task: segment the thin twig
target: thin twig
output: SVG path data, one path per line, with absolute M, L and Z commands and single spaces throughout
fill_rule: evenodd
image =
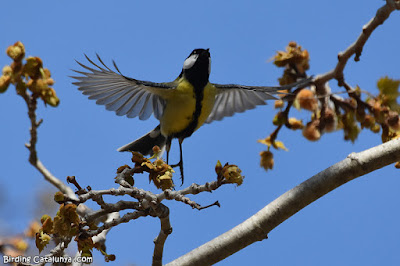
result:
M 371 112 L 373 111 L 373 107 L 367 103 L 361 100 L 361 99 L 355 92 L 355 91 L 347 82 L 343 81 L 343 86 L 346 90 L 347 91 L 349 96 L 356 100 L 358 106 L 362 107 L 370 111 Z
M 218 181 L 214 181 L 212 182 L 208 182 L 203 185 L 199 185 L 194 183 L 188 187 L 184 189 L 178 191 L 166 190 L 161 193 L 156 195 L 158 200 L 160 202 L 165 199 L 174 199 L 174 198 L 179 196 L 180 195 L 185 195 L 190 194 L 195 195 L 197 194 L 205 191 L 210 192 L 219 188 L 223 183 L 219 183 Z
M 103 225 L 94 230 L 87 232 L 86 231 L 86 236 L 91 237 L 95 236 L 101 233 L 105 230 L 110 229 L 122 223 L 126 223 L 130 221 L 131 220 L 137 219 L 140 217 L 148 216 L 150 212 L 146 211 L 133 211 L 135 212 L 127 213 L 121 217 L 116 219 L 114 219 L 109 222 L 104 223 Z
M 350 57 L 355 56 L 354 60 L 359 61 L 364 46 L 374 30 L 380 25 L 384 23 L 384 22 L 395 9 L 399 9 L 399 3 L 392 0 L 387 0 L 385 5 L 378 9 L 375 16 L 365 25 L 363 26 L 362 31 L 356 41 L 352 44 L 344 51 L 338 54 L 338 62 L 335 68 L 323 74 L 316 76 L 314 82 L 317 87 L 321 87 L 323 84 L 332 79 L 338 80 L 340 87 L 343 81 L 343 71 Z
M 106 207 L 106 208 L 96 211 L 93 212 L 84 217 L 85 221 L 89 223 L 98 219 L 101 217 L 110 213 L 117 212 L 128 209 L 139 210 L 141 210 L 141 204 L 137 202 L 127 201 L 119 201 L 116 203 L 112 204 L 108 203 Z
M 37 142 L 38 138 L 37 131 L 38 128 L 42 122 L 42 120 L 37 121 L 36 113 L 37 103 L 37 98 L 35 95 L 31 95 L 26 91 L 20 94 L 25 101 L 27 105 L 28 109 L 28 114 L 30 121 L 31 125 L 30 132 L 30 137 L 31 137 L 29 142 L 26 146 L 30 153 L 29 157 L 29 161 L 43 176 L 46 180 L 57 188 L 62 192 L 67 195 L 71 197 L 75 197 L 73 190 L 59 179 L 52 175 L 50 171 L 46 168 L 38 158 L 36 147 Z

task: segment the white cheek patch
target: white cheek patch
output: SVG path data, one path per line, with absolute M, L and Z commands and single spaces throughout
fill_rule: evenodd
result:
M 198 54 L 194 54 L 190 56 L 184 61 L 183 68 L 184 69 L 190 69 L 194 64 L 196 62 L 199 55 Z

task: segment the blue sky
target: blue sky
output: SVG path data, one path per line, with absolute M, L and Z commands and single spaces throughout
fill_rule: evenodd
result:
M 296 41 L 309 51 L 311 59 L 309 74 L 321 74 L 333 68 L 337 60 L 337 53 L 351 44 L 384 1 L 361 0 L 351 1 L 261 1 L 112 1 L 23 1 L 2 3 L 0 51 L 19 40 L 26 45 L 27 55 L 40 56 L 56 82 L 54 86 L 61 101 L 58 108 L 39 106 L 38 116 L 45 120 L 39 130 L 38 155 L 52 173 L 63 180 L 69 175 L 75 175 L 83 186 L 89 185 L 94 189 L 113 188 L 116 168 L 130 162 L 129 153 L 116 153 L 116 148 L 133 140 L 152 129 L 158 123 L 154 118 L 144 121 L 119 117 L 90 101 L 71 84 L 71 69 L 78 69 L 74 59 L 84 61 L 83 52 L 92 57 L 98 52 L 108 64 L 114 58 L 123 74 L 139 79 L 159 82 L 172 80 L 179 74 L 184 60 L 194 48 L 210 48 L 212 59 L 211 82 L 251 85 L 275 85 L 282 71 L 266 61 L 292 41 Z M 278 136 L 290 150 L 275 152 L 275 170 L 266 172 L 259 167 L 259 153 L 265 147 L 256 142 L 274 130 L 271 120 L 276 112 L 272 103 L 203 127 L 184 143 L 186 185 L 214 180 L 214 167 L 217 160 L 238 164 L 246 177 L 242 187 L 225 186 L 214 193 L 190 197 L 203 205 L 219 200 L 222 208 L 211 208 L 200 212 L 180 203 L 169 202 L 173 232 L 166 242 L 164 262 L 170 261 L 230 229 L 294 186 L 350 154 L 380 144 L 380 136 L 364 131 L 354 144 L 343 141 L 342 131 L 326 135 L 318 142 L 307 142 L 299 132 L 285 130 Z M 399 191 L 399 171 L 390 166 L 344 185 L 307 207 L 271 232 L 268 240 L 254 244 L 218 264 L 223 265 L 394 265 L 400 265 Z M 0 184 L 2 188 L 0 222 L 1 231 L 16 233 L 23 230 L 33 216 L 38 193 L 50 188 L 27 161 L 28 154 L 24 144 L 28 140 L 29 126 L 25 105 L 12 88 L 0 96 Z M 399 12 L 395 12 L 372 36 L 365 46 L 360 62 L 349 61 L 345 73 L 348 82 L 376 94 L 376 81 L 384 75 L 400 80 L 399 64 L 400 60 L 398 26 L 400 22 Z M 116 227 L 108 234 L 108 251 L 117 255 L 116 265 L 150 265 L 153 248 L 153 240 L 159 230 L 159 220 L 145 218 Z M 138 187 L 157 192 L 153 185 L 149 185 L 146 176 L 134 179 Z M 174 141 L 171 154 L 171 161 L 178 160 L 178 145 Z M 292 115 L 306 120 L 310 116 L 306 111 L 293 111 Z M 1 51 L 0 56 L 1 67 L 11 60 Z M 331 89 L 342 91 L 333 80 Z M 96 256 L 96 263 L 103 264 L 101 256 Z

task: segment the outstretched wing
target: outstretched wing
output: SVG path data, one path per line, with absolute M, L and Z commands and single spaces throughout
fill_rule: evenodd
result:
M 125 115 L 130 118 L 137 117 L 142 120 L 148 119 L 153 112 L 156 118 L 160 119 L 164 110 L 165 104 L 165 99 L 170 92 L 177 87 L 174 82 L 166 83 L 156 83 L 129 78 L 121 74 L 114 61 L 112 61 L 117 73 L 106 66 L 97 54 L 97 57 L 102 66 L 95 63 L 85 55 L 86 59 L 95 67 L 89 67 L 77 61 L 77 63 L 90 72 L 85 72 L 73 70 L 83 76 L 73 76 L 77 81 L 73 82 L 84 95 L 89 95 L 89 99 L 95 100 L 98 105 L 105 105 L 106 109 L 111 111 L 115 111 L 117 115 L 121 116 Z
M 258 105 L 266 105 L 266 100 L 273 99 L 278 99 L 274 95 L 280 94 L 280 91 L 289 89 L 295 87 L 307 87 L 312 81 L 312 77 L 311 77 L 295 83 L 283 86 L 272 87 L 258 86 L 248 86 L 233 84 L 213 84 L 217 91 L 215 102 L 212 110 L 205 123 L 210 123 L 215 120 L 222 120 L 224 117 L 231 116 L 235 113 L 239 112 L 240 113 L 254 108 Z

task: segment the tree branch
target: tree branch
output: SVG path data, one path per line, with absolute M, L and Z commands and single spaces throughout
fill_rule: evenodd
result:
M 172 228 L 170 223 L 169 214 L 169 208 L 162 204 L 159 205 L 161 205 L 159 211 L 158 211 L 161 227 L 159 234 L 153 241 L 155 245 L 154 248 L 152 265 L 155 266 L 161 266 L 162 264 L 163 251 L 165 242 L 167 238 L 172 232 Z
M 227 232 L 166 265 L 210 265 L 222 260 L 227 257 L 253 243 L 267 238 L 268 233 L 284 221 L 311 203 L 347 182 L 400 160 L 400 139 L 395 139 L 359 153 L 353 153 L 347 156 L 345 160 L 341 161 L 319 173 L 292 189 L 283 194 L 244 222 Z
M 71 240 L 71 238 L 68 238 L 60 240 L 60 242 L 51 250 L 49 254 L 45 255 L 44 257 L 48 258 L 55 257 L 59 257 L 63 256 L 64 251 L 68 246 Z M 42 266 L 46 264 L 46 262 L 45 260 L 38 265 L 40 265 Z
M 46 168 L 38 158 L 37 153 L 36 146 L 38 138 L 37 129 L 42 124 L 42 120 L 37 121 L 36 113 L 37 103 L 37 96 L 31 95 L 26 91 L 22 91 L 24 92 L 19 93 L 25 101 L 27 105 L 28 109 L 28 116 L 31 122 L 30 135 L 31 137 L 29 143 L 25 145 L 28 149 L 30 153 L 29 158 L 29 162 L 42 174 L 46 181 L 47 181 L 53 185 L 62 192 L 72 198 L 75 197 L 73 190 L 59 179 L 52 175 L 50 171 Z
M 335 68 L 327 73 L 316 76 L 314 82 L 318 88 L 328 81 L 334 78 L 338 80 L 340 86 L 343 80 L 343 71 L 347 63 L 351 56 L 355 55 L 354 61 L 359 61 L 364 46 L 367 41 L 374 30 L 386 20 L 394 10 L 399 9 L 400 3 L 392 0 L 387 0 L 385 5 L 378 9 L 375 16 L 365 25 L 363 26 L 362 31 L 356 41 L 352 44 L 344 51 L 338 54 L 338 62 Z
M 42 174 L 46 181 L 52 184 L 64 194 L 68 196 L 73 201 L 77 201 L 77 197 L 71 188 L 51 173 L 42 163 L 38 158 L 36 146 L 38 138 L 38 134 L 37 130 L 43 120 L 37 121 L 36 111 L 37 105 L 37 95 L 28 93 L 27 91 L 21 91 L 17 93 L 23 98 L 27 105 L 28 109 L 28 116 L 31 123 L 30 132 L 30 139 L 29 143 L 25 145 L 29 151 L 29 162 Z M 60 256 L 71 240 L 71 237 L 60 242 L 46 257 Z M 106 235 L 111 228 L 106 228 L 92 238 L 94 242 L 104 246 Z M 83 217 L 93 212 L 90 208 L 83 204 L 79 204 L 77 211 Z M 119 219 L 119 213 L 109 213 L 103 217 L 106 223 Z

